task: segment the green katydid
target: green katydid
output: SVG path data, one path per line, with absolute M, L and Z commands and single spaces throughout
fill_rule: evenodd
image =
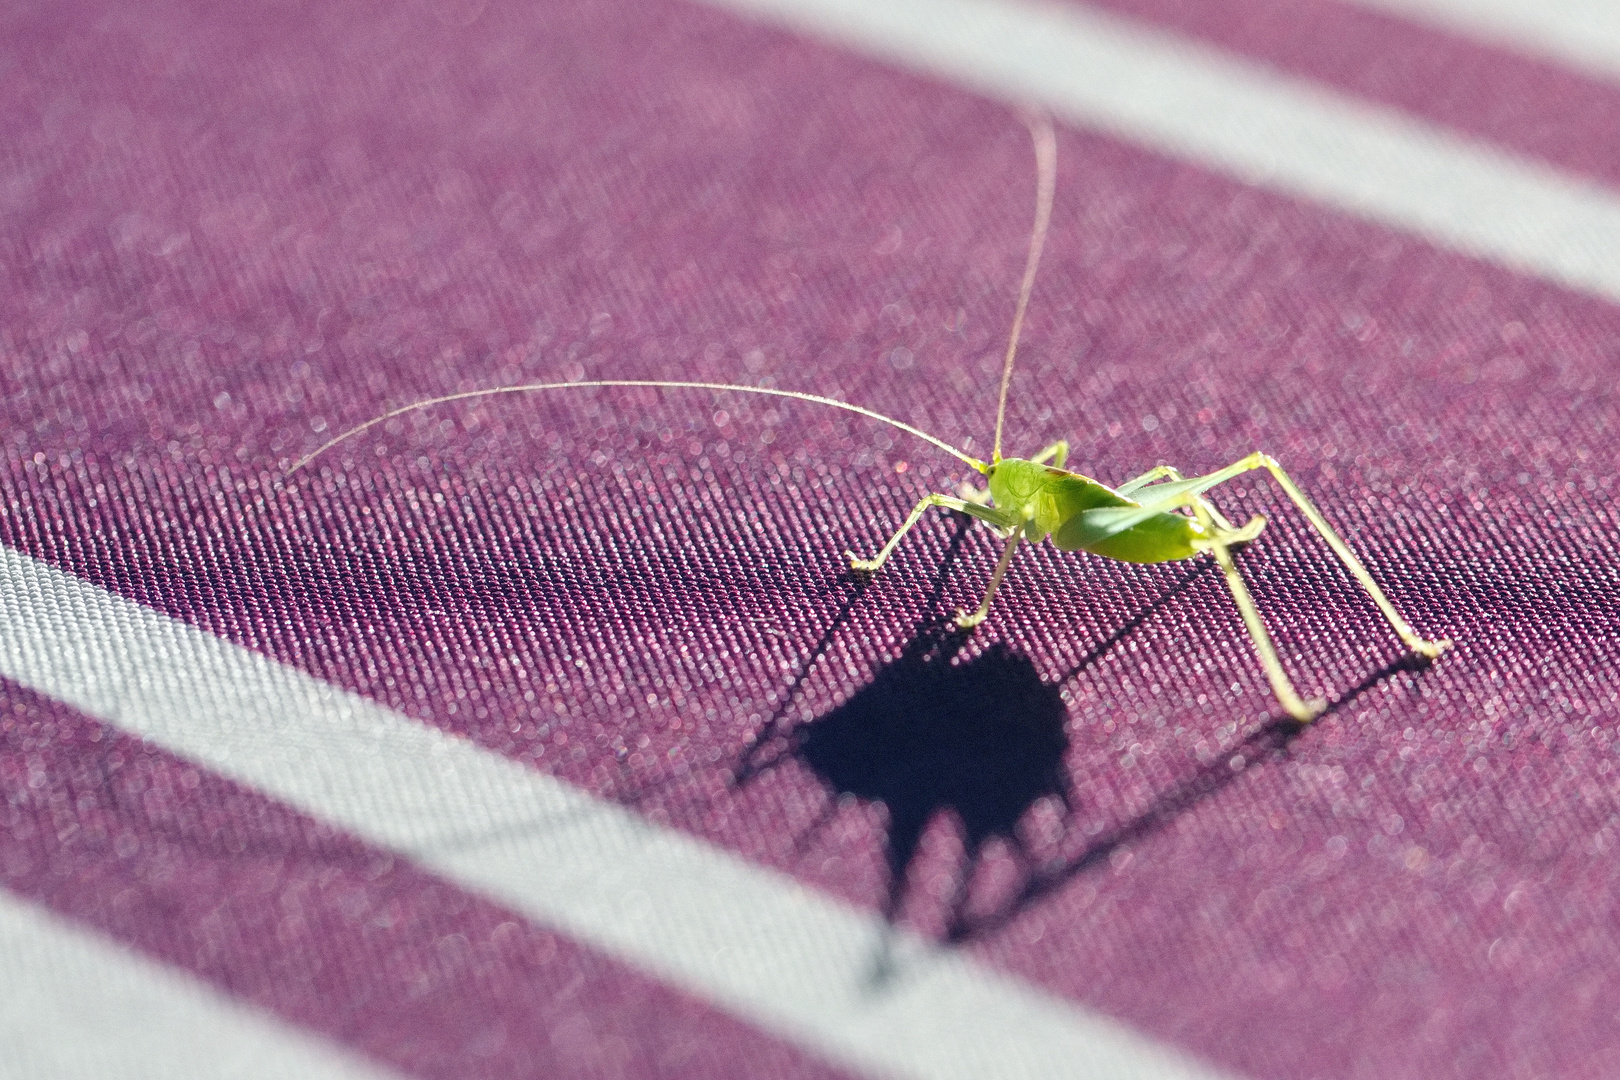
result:
M 1405 645 L 1420 658 L 1435 659 L 1451 646 L 1450 640 L 1422 638 L 1400 615 L 1353 552 L 1274 459 L 1257 451 L 1224 468 L 1188 479 L 1173 468 L 1160 465 L 1114 488 L 1064 468 L 1069 446 L 1060 439 L 1029 459 L 1003 458 L 1001 451 L 1005 411 L 1018 343 L 1051 214 L 1056 177 L 1056 139 L 1048 119 L 1031 119 L 1038 170 L 1036 215 L 1001 376 L 992 457 L 988 463 L 902 421 L 845 401 L 791 390 L 692 381 L 604 380 L 525 384 L 469 391 L 413 402 L 348 429 L 294 464 L 293 473 L 337 444 L 380 423 L 427 407 L 494 395 L 594 388 L 641 387 L 739 392 L 794 399 L 837 408 L 886 423 L 960 459 L 988 480 L 985 489 L 963 486 L 956 495 L 926 494 L 876 555 L 866 560 L 845 551 L 854 572 L 873 573 L 881 568 L 903 538 L 931 506 L 964 513 L 988 525 L 1005 542 L 979 607 L 973 613 L 957 612 L 956 626 L 967 632 L 983 622 L 1020 542 L 1050 539 L 1062 551 L 1082 550 L 1120 561 L 1149 564 L 1191 559 L 1209 552 L 1218 563 L 1278 701 L 1294 720 L 1306 723 L 1324 711 L 1324 701 L 1301 699 L 1284 670 L 1268 631 L 1233 560 L 1232 549 L 1256 539 L 1267 522 L 1259 515 L 1237 528 L 1213 505 L 1206 492 L 1246 472 L 1267 470 L 1370 597 Z

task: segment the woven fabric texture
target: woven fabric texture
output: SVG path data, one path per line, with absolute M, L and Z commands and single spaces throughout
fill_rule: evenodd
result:
M 1228 516 L 1271 519 L 1239 561 L 1295 680 L 1331 710 L 1304 730 L 1282 719 L 1219 574 L 1207 560 L 1145 568 L 1034 546 L 1019 553 L 988 623 L 966 640 L 941 622 L 980 597 L 999 543 L 968 520 L 931 512 L 870 582 L 850 575 L 843 551 L 873 552 L 924 493 L 956 490 L 960 464 L 899 431 L 809 404 L 698 391 L 581 390 L 436 407 L 378 426 L 289 478 L 291 463 L 343 428 L 419 398 L 528 380 L 730 380 L 827 394 L 883 411 L 983 455 L 1034 199 L 1029 136 L 1014 111 L 956 87 L 725 13 L 679 3 L 211 4 L 74 0 L 0 14 L 0 453 L 0 539 L 35 558 L 772 869 L 1239 1076 L 1264 1077 L 1611 1076 L 1620 1033 L 1616 474 L 1620 313 L 1612 302 L 1076 124 L 1060 124 L 1056 209 L 1008 405 L 1009 453 L 1068 438 L 1073 468 L 1115 484 L 1160 463 L 1206 472 L 1263 448 L 1288 467 L 1417 629 L 1457 648 L 1420 668 L 1316 535 L 1261 473 L 1215 493 Z M 0 886 L 402 1074 L 430 1077 L 844 1075 L 820 1055 L 98 719 L 8 682 L 0 716 Z M 1613 185 L 1620 136 L 1575 117 L 1548 128 L 1559 100 L 1598 110 L 1620 90 L 1523 56 L 1501 97 L 1465 93 L 1509 51 L 1346 6 L 1273 2 L 1215 5 L 1205 24 L 1146 1 L 1106 7 L 1335 93 L 1360 94 L 1599 185 Z M 1417 55 L 1433 40 L 1448 62 L 1381 80 L 1370 52 Z

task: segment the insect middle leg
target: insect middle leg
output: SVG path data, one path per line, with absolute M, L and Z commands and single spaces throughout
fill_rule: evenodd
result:
M 1014 530 L 1007 539 L 1002 553 L 998 561 L 982 601 L 976 612 L 970 615 L 958 610 L 954 620 L 958 628 L 964 630 L 971 630 L 986 619 L 993 597 L 1009 566 L 1014 553 L 1022 538 L 1022 530 Z
M 864 572 L 874 572 L 882 567 L 894 549 L 909 530 L 914 527 L 928 509 L 935 506 L 966 513 L 1001 530 L 1011 528 L 1013 523 L 1005 519 L 1004 514 L 994 508 L 950 496 L 935 493 L 924 497 L 876 556 L 871 559 L 861 559 L 848 550 L 844 554 L 850 561 L 851 569 Z
M 1063 468 L 1067 458 L 1069 446 L 1066 440 L 1057 440 L 1030 459 L 1033 463 L 1040 464 L 1050 460 L 1055 468 Z

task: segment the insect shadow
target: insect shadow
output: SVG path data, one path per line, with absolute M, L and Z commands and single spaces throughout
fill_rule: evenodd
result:
M 1165 827 L 1182 814 L 1234 783 L 1255 764 L 1284 756 L 1292 742 L 1308 728 L 1289 716 L 1273 717 L 1213 761 L 1159 795 L 1146 810 L 1091 839 L 1081 850 L 1074 854 L 1051 860 L 1031 870 L 1014 893 L 994 911 L 970 919 L 956 911 L 946 938 L 958 943 L 988 935 L 1004 927 L 1025 909 L 1059 890 L 1067 882 L 1106 861 L 1118 850 Z M 1371 674 L 1325 709 L 1324 716 L 1338 711 L 1369 690 L 1397 674 L 1422 672 L 1428 665 L 1422 657 L 1405 656 Z
M 801 851 L 849 798 L 883 805 L 888 816 L 885 840 L 888 886 L 881 913 L 890 932 L 905 904 L 908 876 L 928 828 L 942 816 L 952 820 L 964 851 L 947 903 L 942 940 L 955 944 L 994 933 L 1027 909 L 1128 844 L 1152 834 L 1239 779 L 1250 765 L 1282 755 L 1306 726 L 1285 715 L 1268 721 L 1235 746 L 1156 798 L 1146 810 L 1074 848 L 1081 802 L 1065 760 L 1070 746 L 1062 689 L 1213 569 L 1213 564 L 1196 565 L 1065 672 L 1044 678 L 1029 657 L 999 642 L 968 658 L 959 656 L 967 641 L 938 603 L 952 563 L 969 529 L 962 517 L 939 567 L 925 615 L 900 654 L 843 703 L 804 723 L 783 723 L 790 702 L 860 596 L 852 592 L 800 669 L 777 713 L 745 750 L 735 774 L 738 787 L 790 759 L 811 770 L 828 792 L 827 806 L 797 839 Z M 967 906 L 975 875 L 989 844 L 1000 841 L 1020 865 L 1023 877 L 992 911 L 969 916 Z M 1021 830 L 1032 810 L 1044 801 L 1061 810 L 1064 855 L 1032 852 Z M 1399 671 L 1419 669 L 1423 662 L 1406 658 L 1375 672 L 1329 707 L 1332 712 Z M 880 945 L 870 975 L 874 986 L 894 976 L 891 932 Z
M 882 913 L 891 927 L 904 901 L 908 874 L 927 828 L 942 814 L 954 818 L 965 852 L 947 914 L 953 937 L 976 867 L 987 844 L 998 839 L 1026 858 L 1018 827 L 1032 807 L 1047 798 L 1059 802 L 1067 819 L 1074 804 L 1065 758 L 1069 745 L 1061 686 L 1042 680 L 1031 659 L 1000 642 L 961 662 L 956 660 L 964 640 L 947 618 L 941 618 L 922 628 L 898 657 L 850 699 L 794 732 L 793 752 L 835 795 L 882 803 L 888 811 L 886 849 L 889 886 Z M 879 982 L 891 973 L 887 938 L 873 969 Z

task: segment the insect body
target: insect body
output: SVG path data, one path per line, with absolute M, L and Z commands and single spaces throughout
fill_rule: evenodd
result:
M 1019 544 L 1050 538 L 1060 550 L 1082 550 L 1119 561 L 1152 564 L 1212 555 L 1219 564 L 1279 703 L 1296 721 L 1307 722 L 1321 713 L 1325 702 L 1302 700 L 1282 667 L 1268 631 L 1233 560 L 1232 550 L 1257 538 L 1267 522 L 1258 515 L 1239 528 L 1223 517 L 1206 493 L 1248 471 L 1267 470 L 1363 588 L 1407 647 L 1424 659 L 1439 657 L 1452 643 L 1422 638 L 1401 616 L 1351 550 L 1274 459 L 1259 451 L 1212 473 L 1187 479 L 1170 466 L 1159 466 L 1115 488 L 1065 468 L 1068 444 L 1059 440 L 1028 460 L 1001 456 L 1003 421 L 1018 339 L 1050 217 L 1055 181 L 1055 138 L 1048 121 L 1032 120 L 1039 176 L 1036 221 L 1002 372 L 992 459 L 986 463 L 917 428 L 864 407 L 813 394 L 740 385 L 677 381 L 613 380 L 532 384 L 477 390 L 420 401 L 388 412 L 342 433 L 293 465 L 294 472 L 334 445 L 388 419 L 431 406 L 490 395 L 611 387 L 650 387 L 738 392 L 796 399 L 841 409 L 889 424 L 958 458 L 986 478 L 985 489 L 962 488 L 957 495 L 928 494 L 876 555 L 866 560 L 845 552 L 855 572 L 875 572 L 883 566 L 902 539 L 932 506 L 962 512 L 992 527 L 1005 542 L 978 610 L 957 615 L 956 624 L 965 632 L 983 622 Z
M 877 571 L 904 535 L 931 505 L 962 511 L 992 526 L 1006 541 L 982 601 L 975 613 L 957 613 L 957 625 L 967 631 L 986 619 L 994 595 L 1020 542 L 1050 538 L 1060 550 L 1083 550 L 1121 561 L 1146 564 L 1185 560 L 1210 552 L 1220 565 L 1279 703 L 1297 720 L 1307 722 L 1321 712 L 1326 703 L 1301 699 L 1282 667 L 1270 637 L 1231 555 L 1232 549 L 1255 539 L 1267 523 L 1258 515 L 1241 527 L 1234 527 L 1205 495 L 1207 491 L 1250 470 L 1265 469 L 1273 476 L 1371 597 L 1402 641 L 1420 657 L 1435 658 L 1451 646 L 1448 640 L 1425 640 L 1408 625 L 1349 548 L 1272 457 L 1258 452 L 1214 473 L 1190 479 L 1163 465 L 1115 488 L 1061 468 L 1068 447 L 1059 441 L 1032 459 L 995 459 L 982 467 L 989 488 L 958 498 L 936 493 L 922 499 L 907 520 L 875 557 L 866 561 L 849 554 L 853 569 Z

